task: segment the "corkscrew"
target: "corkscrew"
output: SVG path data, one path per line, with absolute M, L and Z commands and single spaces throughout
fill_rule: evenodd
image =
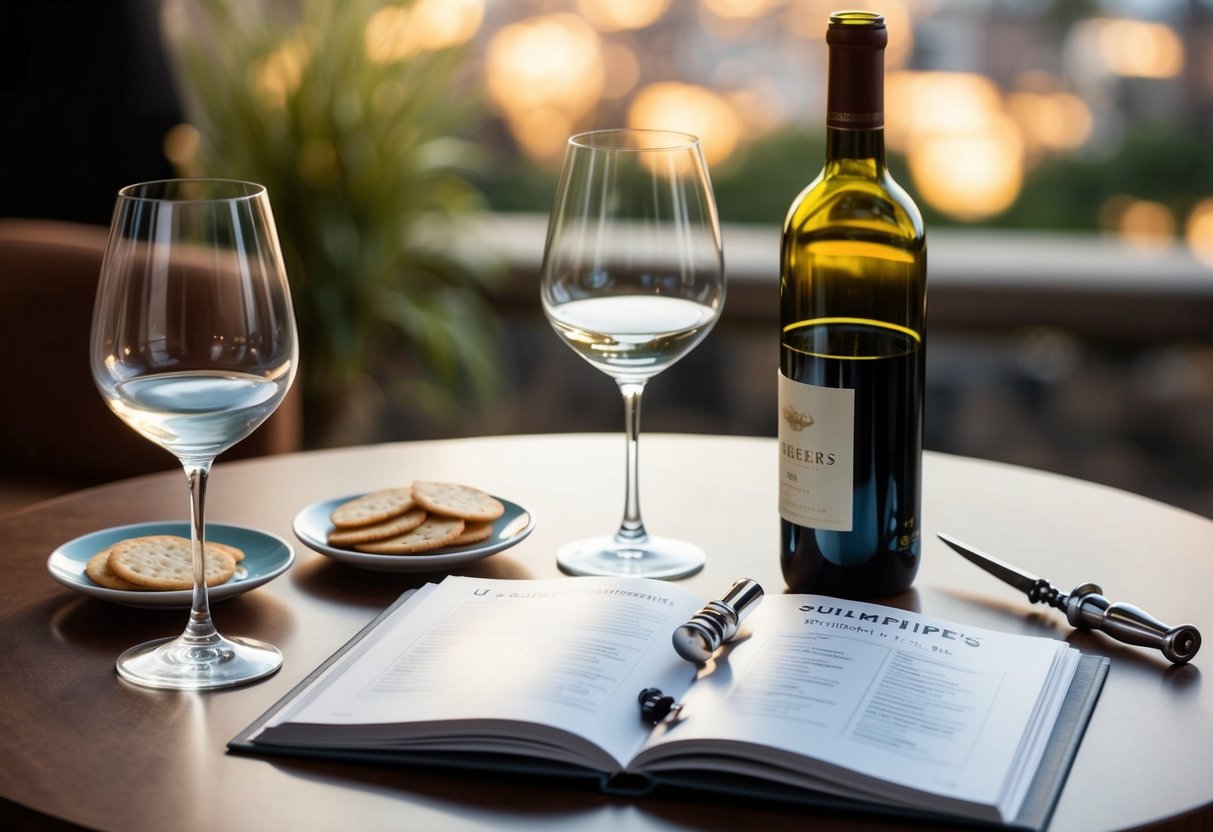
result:
M 736 635 L 744 618 L 761 602 L 764 592 L 758 583 L 750 579 L 738 579 L 721 599 L 710 601 L 688 621 L 677 629 L 672 636 L 675 649 L 682 658 L 697 664 L 705 664 L 717 649 Z
M 1169 627 L 1137 607 L 1127 604 L 1109 602 L 1097 584 L 1084 583 L 1067 594 L 1058 590 L 1048 581 L 968 546 L 941 532 L 939 538 L 964 557 L 1012 586 L 1025 592 L 1032 603 L 1045 603 L 1065 612 L 1068 621 L 1074 628 L 1101 630 L 1111 637 L 1124 643 L 1158 649 L 1170 661 L 1176 664 L 1186 663 L 1194 657 L 1202 643 L 1200 633 L 1193 624 Z

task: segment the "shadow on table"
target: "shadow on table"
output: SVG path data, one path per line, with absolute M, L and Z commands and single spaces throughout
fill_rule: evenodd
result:
M 741 829 L 802 829 L 807 818 L 824 828 L 832 828 L 831 819 L 851 830 L 888 830 L 888 821 L 874 815 L 828 807 L 809 807 L 700 791 L 667 790 L 657 794 L 631 796 L 600 793 L 593 784 L 597 780 L 537 775 L 520 764 L 514 769 L 478 770 L 455 764 L 341 761 L 256 755 L 282 773 L 321 784 L 348 787 L 473 821 L 480 815 L 499 826 L 505 814 L 520 828 L 549 828 L 556 822 L 563 828 L 590 830 L 630 828 L 639 817 L 661 818 L 678 827 L 725 832 Z M 900 817 L 897 824 L 906 828 L 938 828 L 935 824 Z M 474 788 L 483 783 L 489 788 Z
M 449 574 L 480 578 L 505 579 L 528 579 L 534 577 L 532 572 L 519 561 L 499 554 L 456 570 L 437 572 L 384 572 L 361 569 L 323 558 L 315 558 L 292 569 L 291 580 L 302 591 L 321 599 L 381 609 L 393 602 L 404 591 L 430 583 L 440 582 Z
M 109 603 L 91 598 L 70 598 L 56 597 L 45 602 L 43 608 L 55 638 L 62 643 L 96 652 L 113 653 L 116 644 L 123 645 L 122 649 L 150 639 L 179 634 L 188 622 L 189 608 L 138 608 Z M 252 634 L 271 643 L 285 640 L 294 629 L 294 616 L 286 605 L 269 594 L 250 592 L 212 605 L 212 615 L 221 633 L 235 635 Z
M 1069 625 L 1063 612 L 1050 607 L 1030 606 L 1026 598 L 1022 603 L 1005 603 L 990 596 L 950 589 L 938 589 L 937 591 L 972 608 L 983 616 L 982 626 L 992 629 L 1013 631 L 1022 634 L 1063 640 L 1083 652 L 1107 657 L 1113 660 L 1118 669 L 1157 674 L 1171 692 L 1178 692 L 1190 687 L 1199 688 L 1200 672 L 1194 664 L 1173 665 L 1158 651 L 1151 648 L 1128 645 L 1096 631 L 1075 629 Z M 1003 619 L 1003 624 L 987 620 L 992 616 Z

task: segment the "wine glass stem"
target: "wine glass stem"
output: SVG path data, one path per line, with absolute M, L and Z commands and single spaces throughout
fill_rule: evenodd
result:
M 201 647 L 220 641 L 220 636 L 213 624 L 210 612 L 208 591 L 205 580 L 204 548 L 205 544 L 205 504 L 207 483 L 213 459 L 183 460 L 190 495 L 191 515 L 192 564 L 194 584 L 192 596 L 190 619 L 181 639 Z
M 625 410 L 626 454 L 626 471 L 625 502 L 623 518 L 615 540 L 624 543 L 644 543 L 648 538 L 640 512 L 638 485 L 638 446 L 640 423 L 641 400 L 644 388 L 644 381 L 619 380 L 618 384 L 623 396 Z

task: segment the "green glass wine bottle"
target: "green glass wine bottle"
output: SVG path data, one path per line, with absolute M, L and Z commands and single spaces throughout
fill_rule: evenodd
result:
M 920 211 L 887 171 L 884 147 L 883 56 L 888 34 L 882 15 L 848 10 L 831 15 L 826 37 L 829 52 L 826 162 L 819 176 L 793 201 L 781 239 L 779 414 L 781 561 L 786 582 L 792 590 L 853 598 L 891 595 L 910 586 L 919 566 L 926 317 L 926 240 Z

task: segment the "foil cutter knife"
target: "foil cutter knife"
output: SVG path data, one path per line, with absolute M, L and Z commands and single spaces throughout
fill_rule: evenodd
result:
M 1137 607 L 1127 604 L 1109 602 L 1097 584 L 1085 583 L 1066 594 L 1059 591 L 1046 580 L 971 547 L 946 534 L 938 533 L 939 538 L 962 556 L 1014 587 L 1026 593 L 1030 602 L 1047 604 L 1065 612 L 1069 622 L 1074 628 L 1100 630 L 1123 643 L 1159 649 L 1167 659 L 1176 664 L 1184 664 L 1194 657 L 1202 643 L 1200 633 L 1193 624 L 1169 627 Z

